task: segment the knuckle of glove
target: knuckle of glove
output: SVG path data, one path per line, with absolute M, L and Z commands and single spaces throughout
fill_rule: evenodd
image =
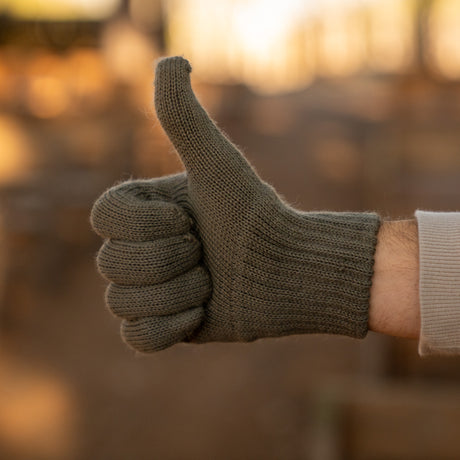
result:
M 119 240 L 107 240 L 102 246 L 98 254 L 96 261 L 99 272 L 109 281 L 122 285 L 141 285 L 162 283 L 188 271 L 197 264 L 201 257 L 201 245 L 197 238 L 190 234 L 186 234 L 147 242 L 134 242 Z
M 211 294 L 211 280 L 209 274 L 203 266 L 196 266 L 191 270 L 171 280 L 164 283 L 143 286 L 121 285 L 110 283 L 106 291 L 106 303 L 110 311 L 117 317 L 129 320 L 151 316 L 163 316 L 177 313 L 203 305 L 209 298 Z
M 94 231 L 102 237 L 131 241 L 146 241 L 171 236 L 183 234 L 190 230 L 190 218 L 184 210 L 172 200 L 164 182 L 158 183 L 154 181 L 139 180 L 125 182 L 106 191 L 95 203 L 92 209 L 90 219 Z
M 204 318 L 204 307 L 197 307 L 177 314 L 162 316 L 153 316 L 130 321 L 124 320 L 121 325 L 121 335 L 123 339 L 129 346 L 137 351 L 145 353 L 149 353 L 162 350 L 180 342 L 186 341 L 200 326 Z

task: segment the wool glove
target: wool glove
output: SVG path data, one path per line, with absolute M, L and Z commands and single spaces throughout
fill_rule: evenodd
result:
M 149 180 L 131 180 L 109 189 L 94 204 L 91 219 L 94 230 L 106 240 L 97 257 L 99 272 L 110 281 L 105 299 L 111 311 L 122 320 L 121 333 L 126 343 L 138 351 L 151 352 L 164 349 L 178 342 L 251 341 L 260 338 L 306 333 L 342 334 L 362 339 L 367 333 L 369 299 L 376 239 L 380 221 L 377 215 L 368 213 L 303 212 L 291 208 L 280 198 L 271 186 L 261 180 L 238 149 L 225 137 L 198 102 L 191 88 L 189 62 L 180 57 L 162 59 L 157 66 L 155 80 L 155 106 L 159 120 L 185 165 L 186 173 Z

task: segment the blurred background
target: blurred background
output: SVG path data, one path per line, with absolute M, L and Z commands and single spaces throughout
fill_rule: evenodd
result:
M 303 0 L 0 0 L 0 459 L 10 460 L 157 459 L 161 460 L 228 459 L 391 460 L 456 459 L 460 457 L 460 358 L 418 358 L 416 343 L 372 334 L 362 341 L 333 337 L 293 337 L 242 344 L 180 345 L 150 357 L 136 356 L 119 339 L 119 322 L 104 310 L 104 282 L 96 273 L 94 259 L 100 242 L 89 228 L 88 216 L 93 201 L 114 182 L 132 177 L 158 176 L 178 171 L 182 167 L 158 123 L 152 108 L 153 61 L 161 55 L 180 54 L 192 61 L 194 86 L 203 104 L 234 141 L 244 149 L 259 173 L 291 203 L 304 210 L 376 210 L 386 217 L 411 218 L 415 209 L 456 210 L 460 204 L 460 1 L 450 0 Z

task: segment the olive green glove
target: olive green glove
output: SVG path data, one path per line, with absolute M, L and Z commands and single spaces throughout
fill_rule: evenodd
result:
M 156 68 L 155 91 L 155 106 L 161 124 L 184 162 L 186 173 L 156 179 L 128 181 L 108 190 L 95 203 L 91 217 L 94 230 L 106 240 L 97 257 L 98 269 L 110 282 L 106 297 L 110 310 L 122 319 L 122 336 L 131 347 L 144 352 L 160 350 L 182 341 L 199 343 L 213 341 L 251 341 L 259 338 L 305 333 L 341 334 L 361 338 L 367 333 L 369 299 L 376 239 L 380 221 L 378 215 L 365 213 L 300 212 L 285 204 L 272 188 L 260 179 L 237 148 L 221 133 L 194 96 L 190 82 L 191 65 L 180 56 L 161 60 Z

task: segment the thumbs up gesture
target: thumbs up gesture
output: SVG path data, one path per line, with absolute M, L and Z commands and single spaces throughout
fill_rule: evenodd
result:
M 342 334 L 362 339 L 367 333 L 369 299 L 377 234 L 380 223 L 379 216 L 369 213 L 301 212 L 284 203 L 272 187 L 260 179 L 239 150 L 222 134 L 195 97 L 190 82 L 191 65 L 180 56 L 162 59 L 157 65 L 155 81 L 155 107 L 161 124 L 185 165 L 186 173 L 148 180 L 132 180 L 109 189 L 95 203 L 91 216 L 92 227 L 105 241 L 97 257 L 98 270 L 110 282 L 105 298 L 111 311 L 122 319 L 121 334 L 126 343 L 138 351 L 149 352 L 161 350 L 179 342 L 250 341 L 260 338 L 306 333 Z

